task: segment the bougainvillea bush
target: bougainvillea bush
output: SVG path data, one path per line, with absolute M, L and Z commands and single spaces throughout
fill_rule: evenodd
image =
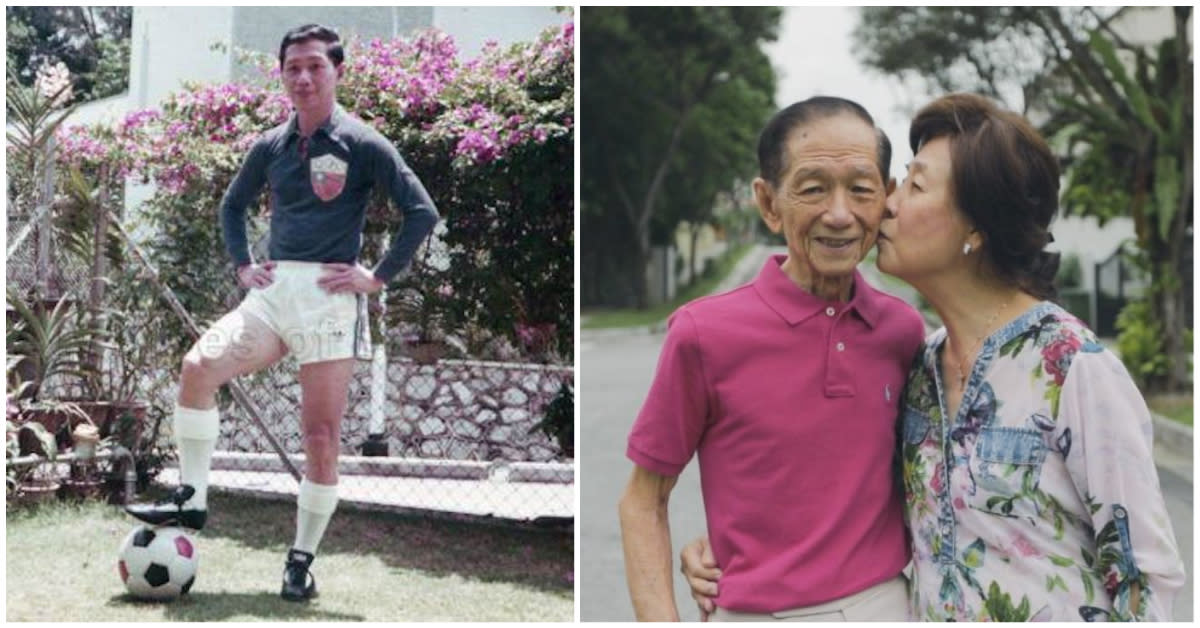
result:
M 452 37 L 432 29 L 409 39 L 351 41 L 346 44 L 346 70 L 337 92 L 340 105 L 390 138 L 427 188 L 444 219 L 437 244 L 427 247 L 408 278 L 389 289 L 386 327 L 422 336 L 433 321 L 446 336 L 484 330 L 536 358 L 571 361 L 573 318 L 574 26 L 568 23 L 545 31 L 536 40 L 505 47 L 490 44 L 474 59 L 460 61 Z M 212 320 L 236 301 L 231 264 L 222 244 L 217 213 L 222 195 L 257 135 L 287 120 L 291 109 L 278 84 L 274 59 L 260 56 L 263 79 L 257 83 L 191 85 L 167 98 L 160 108 L 132 112 L 114 126 L 71 126 L 58 132 L 59 165 L 94 172 L 105 162 L 117 185 L 126 180 L 154 184 L 154 193 L 137 214 L 156 235 L 146 243 L 155 265 L 199 320 Z M 369 210 L 363 257 L 368 264 L 378 260 L 400 225 L 400 212 L 378 193 Z M 265 232 L 266 192 L 251 225 L 251 236 Z

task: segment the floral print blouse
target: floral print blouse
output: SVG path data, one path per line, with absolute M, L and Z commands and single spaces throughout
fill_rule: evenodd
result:
M 1151 419 L 1146 404 L 1118 358 L 1098 344 L 1092 332 L 1059 306 L 1043 301 L 984 341 L 956 416 L 946 420 L 940 357 L 946 336 L 944 327 L 930 335 L 908 379 L 902 423 L 901 462 L 913 548 L 912 610 L 916 619 L 974 621 L 1171 620 L 1172 601 L 1186 580 L 1152 458 Z

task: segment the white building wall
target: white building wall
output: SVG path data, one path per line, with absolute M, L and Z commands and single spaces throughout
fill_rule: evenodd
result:
M 1071 216 L 1060 218 L 1050 227 L 1056 241 L 1046 249 L 1060 252 L 1065 257 L 1070 254 L 1078 255 L 1081 265 L 1083 287 L 1090 291 L 1094 289 L 1094 265 L 1107 259 L 1123 241 L 1136 237 L 1132 219 L 1125 217 L 1116 218 L 1107 222 L 1104 227 L 1100 227 L 1096 218 Z
M 505 45 L 536 38 L 545 27 L 560 25 L 572 19 L 568 12 L 559 13 L 548 7 L 436 7 L 433 11 L 433 21 L 432 26 L 453 36 L 462 58 L 469 59 L 476 56 L 485 43 L 492 40 Z
M 227 80 L 230 76 L 232 53 L 228 48 L 233 26 L 233 9 L 229 7 L 139 7 L 134 8 L 131 48 L 129 104 L 130 109 L 157 107 L 168 94 L 179 91 L 185 81 L 208 83 Z M 215 43 L 227 44 L 224 51 L 211 49 Z

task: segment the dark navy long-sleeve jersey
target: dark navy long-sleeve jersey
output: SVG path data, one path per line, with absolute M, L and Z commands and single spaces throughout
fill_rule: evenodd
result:
M 301 138 L 295 115 L 287 122 L 266 132 L 255 142 L 226 193 L 220 210 L 225 245 L 238 266 L 252 262 L 246 236 L 246 211 L 265 183 L 269 185 L 271 198 L 269 257 L 273 260 L 356 263 L 360 251 L 367 204 L 373 186 L 381 185 L 403 214 L 403 229 L 394 235 L 388 252 L 372 271 L 379 280 L 387 282 L 408 268 L 417 248 L 440 218 L 425 188 L 404 161 L 394 146 L 373 128 L 336 107 L 329 120 L 308 138 Z

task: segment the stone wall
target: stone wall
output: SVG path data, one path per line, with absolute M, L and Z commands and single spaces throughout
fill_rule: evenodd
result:
M 412 458 L 487 461 L 499 460 L 545 462 L 561 457 L 557 444 L 535 428 L 547 404 L 553 399 L 562 383 L 574 377 L 570 367 L 450 360 L 444 360 L 432 365 L 420 365 L 406 358 L 391 361 L 384 369 L 366 362 L 360 363 L 350 390 L 350 405 L 342 425 L 341 441 L 344 454 L 358 454 L 370 434 L 379 430 L 387 444 L 388 456 Z M 246 382 L 249 393 L 262 408 L 268 427 L 289 453 L 302 452 L 298 421 L 300 394 L 294 366 L 275 368 Z M 272 448 L 256 426 L 234 405 L 225 414 L 218 450 L 242 452 L 271 452 Z M 384 386 L 376 386 L 371 373 L 386 372 Z

